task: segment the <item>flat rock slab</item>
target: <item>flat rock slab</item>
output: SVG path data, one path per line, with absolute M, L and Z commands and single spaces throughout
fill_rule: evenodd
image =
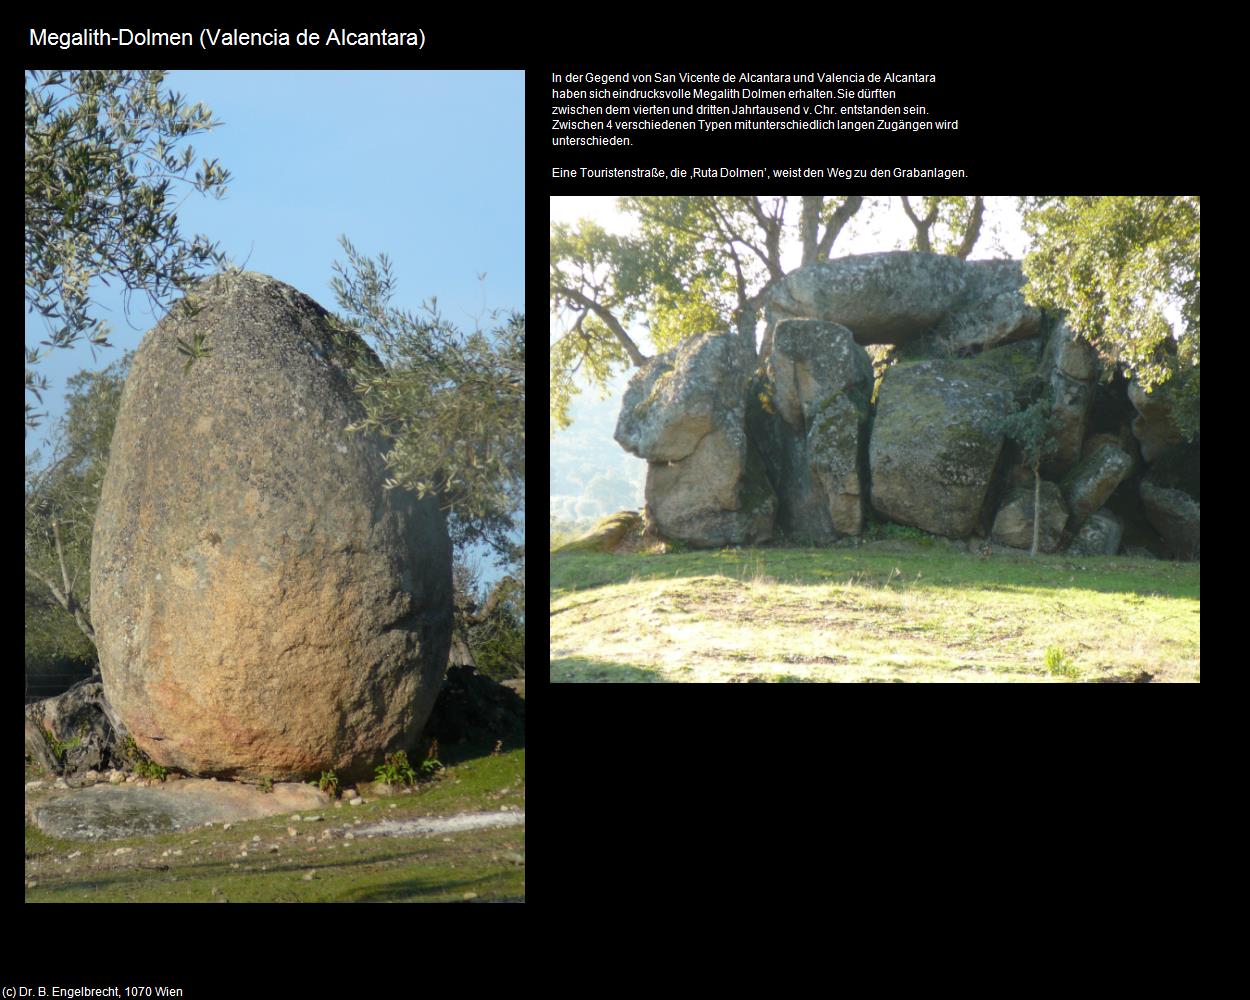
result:
M 72 790 L 32 809 L 34 822 L 44 833 L 57 837 L 87 840 L 106 840 L 171 832 L 211 823 L 233 822 L 286 813 L 324 808 L 330 801 L 326 794 L 309 785 L 279 783 L 267 794 L 255 786 L 195 779 L 186 779 L 158 787 L 135 787 L 128 785 L 102 785 Z

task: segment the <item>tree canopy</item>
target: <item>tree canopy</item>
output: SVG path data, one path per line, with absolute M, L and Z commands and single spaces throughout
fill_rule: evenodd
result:
M 113 429 L 132 355 L 131 351 L 100 372 L 81 371 L 67 381 L 67 412 L 58 423 L 49 461 L 43 462 L 39 451 L 27 455 L 25 473 L 25 530 L 24 549 L 26 580 L 25 610 L 28 658 L 43 659 L 50 655 L 82 658 L 93 654 L 94 631 L 90 619 L 89 567 L 94 519 L 107 466 Z
M 25 391 L 39 401 L 47 383 L 32 369 L 48 349 L 67 348 L 85 336 L 93 346 L 108 346 L 108 326 L 91 313 L 91 281 L 117 279 L 128 292 L 142 291 L 155 303 L 162 303 L 172 292 L 186 290 L 200 269 L 221 265 L 225 256 L 203 236 L 184 237 L 178 227 L 175 183 L 220 198 L 231 175 L 214 160 L 204 160 L 196 169 L 191 146 L 175 151 L 181 139 L 221 125 L 203 104 L 186 105 L 181 94 L 161 90 L 164 71 L 83 70 L 27 73 L 25 96 L 25 293 L 28 310 L 39 312 L 47 322 L 47 337 L 36 347 L 26 346 Z M 33 428 L 40 419 L 27 398 L 25 423 Z
M 691 335 L 714 329 L 734 330 L 755 354 L 756 327 L 771 289 L 795 267 L 831 258 L 840 236 L 862 209 L 864 219 L 881 210 L 860 196 L 820 197 L 679 196 L 621 198 L 618 206 L 636 220 L 636 232 L 627 236 L 610 233 L 591 221 L 551 226 L 550 305 L 559 327 L 550 347 L 552 430 L 569 425 L 568 404 L 578 390 L 578 379 L 603 387 L 615 373 L 648 360 L 627 331 L 633 323 L 644 323 L 653 345 L 664 352 Z M 922 219 L 904 198 L 904 209 L 917 229 L 917 248 L 968 256 L 980 235 L 984 204 L 981 197 L 945 196 L 921 199 Z
M 332 283 L 343 315 L 338 320 L 376 344 L 380 364 L 366 354 L 358 357 L 353 376 L 367 415 L 356 428 L 377 432 L 387 439 L 388 486 L 410 489 L 419 496 L 434 495 L 448 515 L 451 539 L 458 548 L 478 543 L 486 544 L 501 563 L 517 562 L 523 558 L 523 546 L 517 542 L 524 502 L 525 319 L 521 313 L 492 314 L 493 329 L 464 332 L 442 317 L 433 298 L 416 313 L 389 306 L 397 284 L 385 253 L 375 260 L 362 256 L 345 237 L 340 239 L 347 258 L 346 264 L 335 262 Z
M 1068 324 L 1085 337 L 1112 368 L 1117 361 L 1145 391 L 1154 391 L 1165 385 L 1179 426 L 1191 438 L 1199 429 L 1200 210 L 1199 197 L 1110 197 L 1070 196 L 1021 198 L 1024 225 L 1032 244 L 1024 263 L 1029 280 L 1028 293 L 1035 304 L 1068 310 Z

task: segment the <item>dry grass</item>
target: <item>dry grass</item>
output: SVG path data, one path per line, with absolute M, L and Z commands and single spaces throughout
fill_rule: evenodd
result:
M 901 549 L 895 542 L 886 550 L 745 550 L 632 559 L 623 566 L 615 556 L 577 557 L 577 563 L 552 560 L 551 675 L 554 681 L 646 680 L 714 682 L 753 680 L 780 681 L 1070 682 L 1081 681 L 1199 681 L 1198 566 L 1120 559 L 980 560 L 967 554 Z M 1063 668 L 1048 668 L 1047 650 Z

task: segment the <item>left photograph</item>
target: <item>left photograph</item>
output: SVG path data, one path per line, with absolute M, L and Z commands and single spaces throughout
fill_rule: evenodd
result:
M 25 885 L 27 902 L 523 902 L 525 898 L 525 378 L 523 73 L 506 71 L 55 71 L 25 73 Z

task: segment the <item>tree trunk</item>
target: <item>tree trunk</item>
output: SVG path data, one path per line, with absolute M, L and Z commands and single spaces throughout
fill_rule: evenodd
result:
M 1041 512 L 1040 507 L 1040 463 L 1034 466 L 1035 478 L 1034 512 L 1032 545 L 1030 553 L 1030 557 L 1036 557 L 1039 551 L 1040 525 Z

